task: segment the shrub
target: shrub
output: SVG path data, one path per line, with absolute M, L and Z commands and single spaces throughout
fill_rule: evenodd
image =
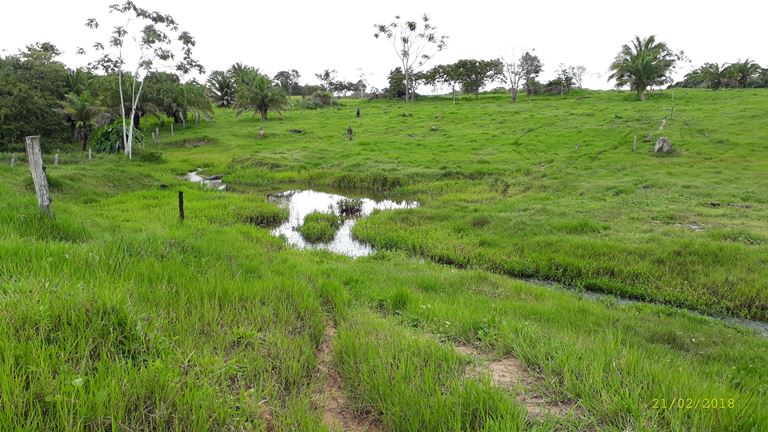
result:
M 97 129 L 92 138 L 92 147 L 94 151 L 105 153 L 115 153 L 120 151 L 124 148 L 122 139 L 123 137 L 122 120 L 118 120 L 110 124 L 101 128 Z M 144 136 L 140 130 L 134 128 L 134 146 L 138 147 L 144 144 Z
M 331 93 L 327 91 L 321 90 L 315 92 L 312 97 L 312 101 L 319 106 L 330 106 L 332 103 L 333 97 Z
M 344 198 L 339 200 L 337 204 L 339 212 L 342 216 L 354 216 L 360 214 L 362 211 L 363 204 L 363 200 L 358 198 Z

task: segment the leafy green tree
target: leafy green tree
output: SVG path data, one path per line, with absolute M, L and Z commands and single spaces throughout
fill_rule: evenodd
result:
M 638 35 L 630 44 L 624 44 L 610 67 L 612 73 L 607 80 L 615 80 L 617 88 L 629 86 L 631 90 L 636 92 L 640 100 L 644 100 L 648 87 L 665 85 L 672 81 L 671 74 L 676 64 L 682 57 L 682 53 L 677 53 L 672 50 L 663 42 L 657 42 L 656 37 L 652 35 L 642 40 Z
M 727 64 L 709 63 L 705 63 L 699 70 L 699 71 L 703 84 L 713 90 L 717 90 L 728 86 L 729 82 L 735 77 L 734 71 Z
M 230 107 L 234 103 L 235 91 L 235 80 L 231 73 L 223 71 L 213 71 L 206 81 L 209 96 L 216 106 L 221 107 Z
M 406 101 L 413 101 L 417 84 L 414 79 L 416 73 L 435 55 L 447 47 L 447 36 L 439 34 L 436 27 L 431 24 L 430 17 L 424 13 L 419 21 L 402 20 L 400 16 L 396 16 L 394 21 L 389 24 L 374 24 L 376 30 L 373 37 L 378 38 L 383 37 L 391 41 L 394 49 L 401 63 L 401 70 L 404 75 L 405 81 Z
M 87 143 L 93 131 L 95 118 L 102 110 L 97 104 L 89 91 L 86 90 L 79 94 L 72 92 L 67 94 L 61 102 L 62 111 L 74 130 L 74 138 L 81 143 L 83 152 L 87 150 Z
M 278 82 L 288 95 L 295 95 L 299 94 L 300 90 L 300 85 L 299 81 L 300 77 L 300 73 L 295 69 L 279 71 L 274 77 L 274 80 Z
M 245 79 L 253 73 L 259 73 L 259 69 L 251 66 L 246 65 L 240 62 L 236 62 L 227 71 L 234 79 L 236 88 L 237 84 Z
M 59 51 L 51 43 L 38 43 L 27 47 L 27 50 L 16 55 L 0 58 L 0 149 L 18 148 L 24 140 L 24 136 L 39 135 L 44 136 L 43 145 L 45 146 L 68 140 L 70 135 L 67 125 L 59 110 L 59 101 L 64 97 L 67 68 L 54 58 Z
M 746 88 L 757 79 L 761 71 L 761 67 L 756 63 L 748 58 L 743 61 L 740 60 L 732 64 L 728 67 L 731 71 L 731 72 L 739 88 Z
M 450 86 L 452 95 L 452 103 L 456 104 L 456 87 L 460 80 L 461 79 L 459 71 L 454 63 L 435 66 L 424 73 L 424 82 L 429 85 L 435 86 L 440 85 Z
M 537 79 L 541 72 L 542 72 L 543 66 L 539 57 L 527 51 L 521 56 L 519 63 L 522 70 L 522 76 L 526 92 L 529 96 L 535 94 L 536 90 L 539 85 Z
M 386 90 L 387 96 L 395 98 L 399 98 L 403 97 L 407 95 L 406 86 L 406 77 L 401 68 L 397 67 L 391 71 L 388 76 L 388 87 Z
M 237 109 L 237 115 L 250 111 L 254 111 L 254 117 L 258 112 L 263 120 L 267 120 L 269 111 L 271 110 L 280 113 L 289 106 L 289 100 L 287 95 L 283 88 L 276 84 L 265 75 L 254 71 L 242 73 L 238 83 L 234 107 Z
M 463 94 L 473 94 L 477 97 L 481 89 L 489 82 L 495 81 L 502 73 L 501 71 L 502 65 L 501 61 L 497 59 L 491 60 L 481 60 L 467 59 L 458 61 L 452 66 L 458 76 L 458 80 L 461 84 Z

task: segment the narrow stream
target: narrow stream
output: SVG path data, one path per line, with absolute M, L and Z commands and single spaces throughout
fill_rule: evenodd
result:
M 420 203 L 413 201 L 395 201 L 387 200 L 377 201 L 367 198 L 362 198 L 362 210 L 357 216 L 345 218 L 331 243 L 312 243 L 305 240 L 297 230 L 303 223 L 306 216 L 313 212 L 319 212 L 339 214 L 338 207 L 339 201 L 348 197 L 341 195 L 310 190 L 290 190 L 267 195 L 268 200 L 289 210 L 289 216 L 286 222 L 271 231 L 273 235 L 285 238 L 287 243 L 300 249 L 322 249 L 352 257 L 366 256 L 377 252 L 373 246 L 355 239 L 352 234 L 352 229 L 358 218 L 368 216 L 375 211 L 383 211 L 397 209 L 408 209 L 418 207 Z M 583 297 L 597 302 L 607 298 L 622 304 L 632 304 L 639 303 L 652 304 L 656 303 L 626 298 L 600 292 L 583 290 L 556 282 L 536 279 L 519 278 L 507 275 L 508 277 L 561 291 L 580 292 Z M 752 320 L 741 318 L 709 315 L 688 309 L 680 308 L 696 315 L 734 325 L 746 327 L 753 330 L 762 337 L 768 337 L 768 322 Z M 199 183 L 208 188 L 219 190 L 227 190 L 227 185 L 223 183 L 220 176 L 203 177 L 198 170 L 189 173 L 184 177 L 189 181 Z

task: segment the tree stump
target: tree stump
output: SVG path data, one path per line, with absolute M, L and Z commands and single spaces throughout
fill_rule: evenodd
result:
M 50 194 L 49 187 L 42 156 L 40 145 L 40 136 L 28 136 L 26 139 L 26 148 L 30 171 L 33 179 L 34 186 L 38 201 L 38 207 L 46 212 L 51 217 L 50 207 L 52 200 Z

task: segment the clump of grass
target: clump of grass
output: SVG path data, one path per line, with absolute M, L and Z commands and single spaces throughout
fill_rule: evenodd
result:
M 340 218 L 334 214 L 314 212 L 305 217 L 303 225 L 298 228 L 305 240 L 314 243 L 323 243 L 330 242 L 334 237 L 341 224 Z
M 342 216 L 352 216 L 359 215 L 362 211 L 363 204 L 363 200 L 358 198 L 344 198 L 339 200 L 337 204 L 339 212 Z

